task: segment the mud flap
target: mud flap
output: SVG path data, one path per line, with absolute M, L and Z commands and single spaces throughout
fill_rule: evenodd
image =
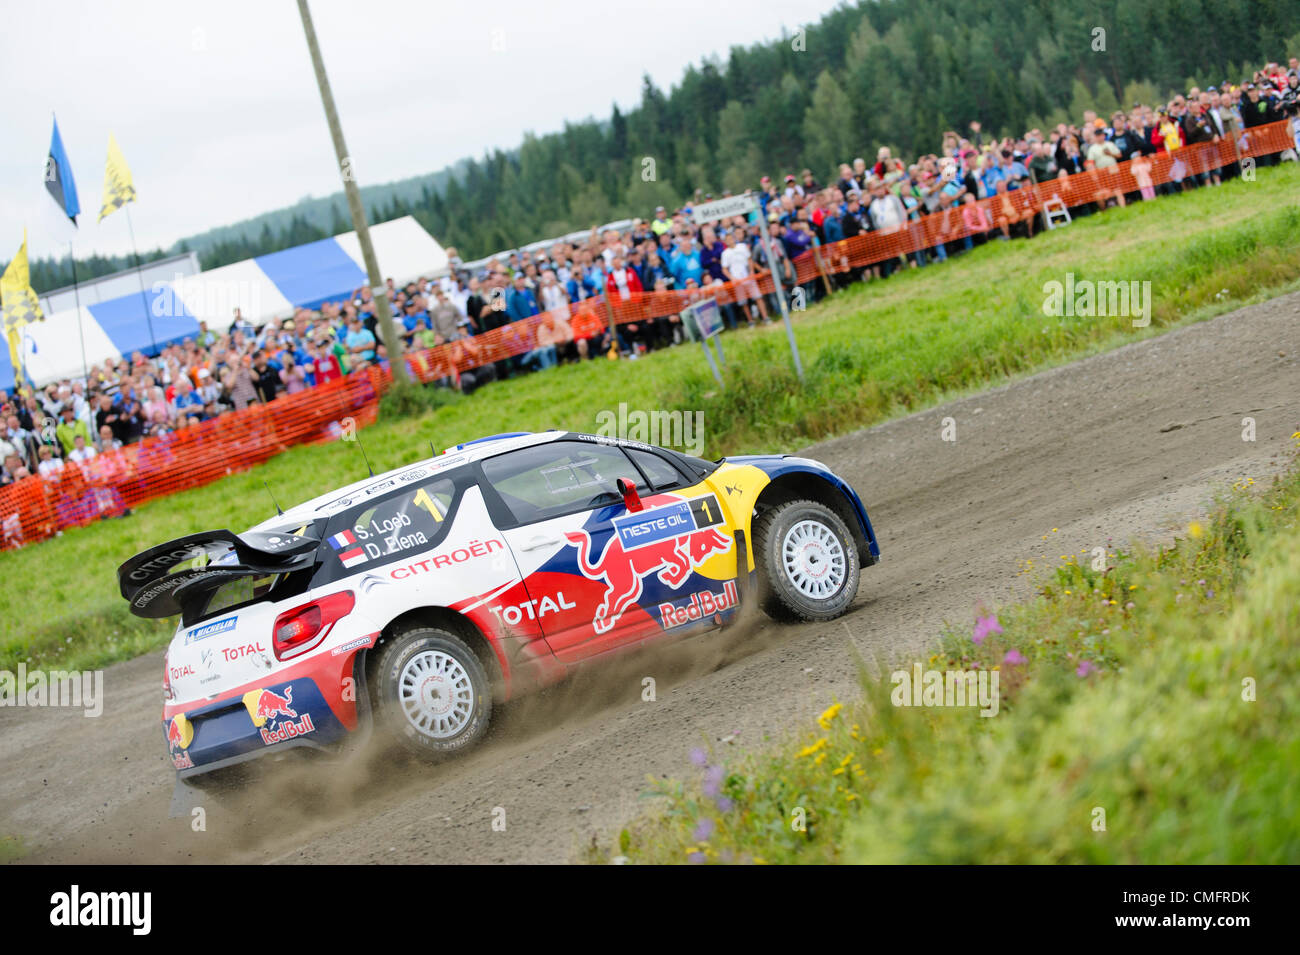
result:
M 187 783 L 182 779 L 178 777 L 176 781 L 168 813 L 168 818 L 191 817 L 193 809 L 200 807 L 203 803 L 204 795 L 202 790 Z
M 744 530 L 738 528 L 734 533 L 736 548 L 736 581 L 739 607 L 737 613 L 733 615 L 733 621 L 738 621 L 744 617 L 753 615 L 757 609 L 757 569 L 749 567 L 747 537 Z

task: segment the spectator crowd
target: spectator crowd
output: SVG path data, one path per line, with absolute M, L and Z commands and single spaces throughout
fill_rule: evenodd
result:
M 898 270 L 940 264 L 986 242 L 1033 237 L 1043 214 L 1015 200 L 1019 189 L 1129 161 L 1136 190 L 1103 189 L 1070 210 L 1076 216 L 1220 183 L 1242 172 L 1240 162 L 1210 165 L 1188 150 L 1165 182 L 1152 184 L 1151 161 L 1201 143 L 1230 142 L 1235 157 L 1251 148 L 1252 129 L 1287 118 L 1300 129 L 1300 70 L 1294 57 L 1285 65 L 1271 63 L 1243 83 L 1190 89 L 1162 104 L 1138 104 L 1103 117 L 1087 111 L 1076 123 L 995 140 L 972 121 L 965 133 L 947 132 L 938 152 L 906 160 L 882 146 L 872 159 L 848 159 L 825 185 L 811 169 L 763 178 L 755 189 L 757 212 L 697 227 L 689 204 L 671 211 L 661 206 L 624 229 L 593 230 L 583 241 L 559 240 L 531 252 L 515 252 L 468 269 L 452 248 L 450 274 L 398 286 L 388 279 L 388 298 L 413 371 L 433 385 L 471 392 L 487 382 L 599 356 L 634 358 L 688 337 L 679 314 L 610 323 L 611 307 L 651 292 L 684 292 L 704 298 L 715 285 L 729 287 L 721 312 L 729 329 L 772 321 L 780 314 L 774 294 L 761 292 L 757 277 L 771 270 L 787 293 L 809 304 L 852 282 L 883 280 Z M 169 434 L 251 405 L 269 403 L 388 361 L 370 288 L 362 287 L 348 299 L 255 328 L 237 312 L 228 331 L 217 334 L 200 322 L 199 334 L 149 357 L 140 353 L 90 369 L 88 380 L 66 380 L 35 391 L 20 387 L 0 406 L 0 486 L 34 475 L 54 481 L 69 464 L 81 465 L 147 437 Z M 866 233 L 893 234 L 938 211 L 953 225 L 933 244 L 900 257 L 855 268 L 837 267 L 835 243 Z M 485 361 L 480 335 L 498 329 L 519 347 Z M 819 265 L 812 281 L 797 279 L 794 262 L 811 249 Z M 1297 158 L 1295 148 L 1253 158 L 1260 166 Z M 764 229 L 771 239 L 771 261 L 761 240 Z M 697 190 L 691 204 L 716 198 Z

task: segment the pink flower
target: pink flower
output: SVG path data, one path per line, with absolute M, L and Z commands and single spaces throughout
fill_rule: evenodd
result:
M 972 640 L 977 644 L 981 644 L 986 637 L 991 634 L 1003 634 L 1003 629 L 994 613 L 984 617 L 977 617 Z
M 1012 649 L 1006 653 L 1002 661 L 1004 665 L 1013 666 L 1023 664 L 1027 662 L 1026 658 L 1016 649 Z
M 1092 673 L 1097 671 L 1097 667 L 1088 660 L 1082 660 L 1076 670 L 1076 675 L 1084 679 Z

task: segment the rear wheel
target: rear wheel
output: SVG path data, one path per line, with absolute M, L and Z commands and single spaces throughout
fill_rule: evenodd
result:
M 408 749 L 426 755 L 444 755 L 467 749 L 480 739 L 487 730 L 492 708 L 492 691 L 485 669 L 472 649 L 459 636 L 433 627 L 415 626 L 399 630 L 381 646 L 376 664 L 374 702 L 376 725 Z
M 785 621 L 823 621 L 833 619 L 845 613 L 857 594 L 860 569 L 857 548 L 852 534 L 841 518 L 829 507 L 813 500 L 794 500 L 778 506 L 761 515 L 755 524 L 755 553 L 759 574 L 760 595 L 763 608 L 773 618 Z

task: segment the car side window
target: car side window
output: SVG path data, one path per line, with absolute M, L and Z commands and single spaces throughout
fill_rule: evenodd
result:
M 401 493 L 357 505 L 331 520 L 326 543 L 344 569 L 351 572 L 428 549 L 442 537 L 448 526 L 448 518 L 456 496 L 456 486 L 453 480 L 444 478 L 404 489 Z
M 635 480 L 639 492 L 647 493 L 646 485 L 635 467 L 618 447 L 572 441 L 554 441 L 509 452 L 482 461 L 484 476 L 515 519 L 522 525 L 618 502 L 620 498 L 616 490 L 616 480 L 621 477 Z
M 680 470 L 664 458 L 651 452 L 633 448 L 624 448 L 625 452 L 629 455 L 646 477 L 655 492 L 686 486 L 692 483 Z

